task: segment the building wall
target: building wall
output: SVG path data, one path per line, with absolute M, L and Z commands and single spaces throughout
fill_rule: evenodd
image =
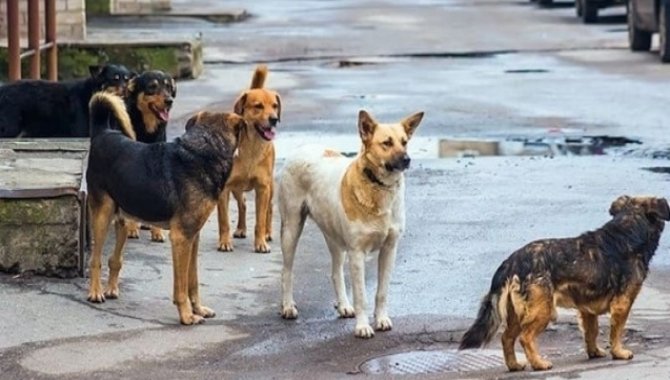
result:
M 83 40 L 86 36 L 85 0 L 56 0 L 56 7 L 57 39 L 60 41 Z M 27 8 L 27 1 L 19 0 L 19 20 L 21 36 L 26 38 L 27 34 L 28 17 Z M 7 24 L 6 1 L 0 1 L 0 38 L 7 38 Z M 39 1 L 40 17 L 41 40 L 43 40 L 45 35 L 44 12 L 44 1 Z

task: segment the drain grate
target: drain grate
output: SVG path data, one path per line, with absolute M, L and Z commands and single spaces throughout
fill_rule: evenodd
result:
M 406 374 L 425 374 L 453 372 L 479 371 L 499 367 L 504 365 L 500 350 L 475 350 L 469 351 L 441 350 L 439 351 L 415 351 L 378 357 L 363 362 L 359 367 L 360 371 L 367 374 L 401 375 Z

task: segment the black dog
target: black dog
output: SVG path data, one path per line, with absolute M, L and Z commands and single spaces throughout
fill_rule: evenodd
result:
M 122 65 L 107 64 L 103 66 L 89 66 L 91 77 L 83 79 L 60 82 L 54 82 L 42 80 L 21 80 L 0 87 L 0 137 L 89 137 L 89 122 L 88 104 L 93 94 L 99 91 L 107 91 L 121 95 L 125 95 L 127 83 L 134 74 Z
M 127 236 L 124 215 L 170 230 L 174 272 L 174 302 L 177 306 L 181 323 L 194 324 L 213 316 L 214 312 L 201 304 L 198 290 L 197 261 L 199 233 L 215 206 L 231 171 L 234 153 L 246 124 L 243 118 L 231 113 L 201 113 L 189 120 L 186 133 L 172 142 L 144 143 L 132 140 L 134 134 L 121 97 L 105 93 L 97 93 L 91 101 L 91 129 L 92 133 L 86 177 L 89 196 L 88 201 L 93 242 L 90 266 L 90 283 L 88 301 L 101 302 L 108 298 L 117 298 L 119 294 L 118 278 L 122 263 L 122 252 Z M 103 293 L 101 283 L 101 257 L 107 230 L 112 219 L 116 219 L 116 243 L 113 254 L 109 260 L 110 273 L 108 285 Z
M 132 79 L 128 86 L 128 94 L 125 100 L 127 109 L 130 116 L 132 127 L 138 141 L 147 143 L 166 142 L 166 129 L 170 111 L 176 94 L 176 84 L 172 77 L 161 71 L 147 71 Z M 129 238 L 139 238 L 140 226 L 137 222 L 130 220 L 127 223 Z M 150 226 L 151 240 L 155 242 L 164 242 L 164 237 L 160 228 Z

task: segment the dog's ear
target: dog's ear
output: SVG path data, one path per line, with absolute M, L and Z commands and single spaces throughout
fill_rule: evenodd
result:
M 177 88 L 176 83 L 174 79 L 175 78 L 170 78 L 171 82 L 171 87 L 172 89 L 171 94 L 172 98 L 176 98 Z
M 372 117 L 369 113 L 364 110 L 360 110 L 359 113 L 358 127 L 360 136 L 362 141 L 366 144 L 371 140 L 374 134 L 375 130 L 377 126 L 377 123 Z
M 664 198 L 653 198 L 648 205 L 648 212 L 655 214 L 660 218 L 667 221 L 670 221 L 670 208 L 666 199 Z
M 127 93 L 129 94 L 133 94 L 135 91 L 136 87 L 136 83 L 138 76 L 134 76 L 128 81 L 127 88 Z
M 240 96 L 237 100 L 234 105 L 234 112 L 242 117 L 244 113 L 244 109 L 247 97 L 247 93 L 246 92 Z
M 195 125 L 196 125 L 202 113 L 202 111 L 194 115 L 186 122 L 185 129 L 187 131 Z
M 102 72 L 103 66 L 99 65 L 90 65 L 89 68 L 89 72 L 92 78 L 95 78 Z
M 422 112 L 418 112 L 407 117 L 401 121 L 401 125 L 403 126 L 408 138 L 411 138 L 416 129 L 419 125 L 423 117 L 424 113 Z
M 613 201 L 610 207 L 609 212 L 611 216 L 614 216 L 621 212 L 630 201 L 631 197 L 627 195 L 623 195 L 618 197 L 615 201 Z
M 275 94 L 278 105 L 277 116 L 277 122 L 280 122 L 281 120 L 281 111 L 282 107 L 281 102 L 281 97 L 277 94 Z

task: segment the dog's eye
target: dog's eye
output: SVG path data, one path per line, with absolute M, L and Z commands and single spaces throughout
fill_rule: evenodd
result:
M 393 145 L 394 145 L 392 140 L 387 140 L 382 143 L 385 147 L 389 147 L 387 148 L 393 147 Z
M 407 144 L 407 140 L 402 140 L 402 146 L 406 146 Z
M 119 75 L 116 75 L 112 78 L 115 80 L 119 80 L 120 79 Z
M 264 104 L 259 104 L 261 103 L 257 104 L 254 107 L 257 109 L 262 110 L 264 108 L 263 105 Z
M 273 109 L 276 109 L 274 110 L 278 109 L 278 104 L 274 103 L 276 104 L 273 104 Z
M 130 78 L 126 75 L 124 75 L 123 79 L 126 81 Z

